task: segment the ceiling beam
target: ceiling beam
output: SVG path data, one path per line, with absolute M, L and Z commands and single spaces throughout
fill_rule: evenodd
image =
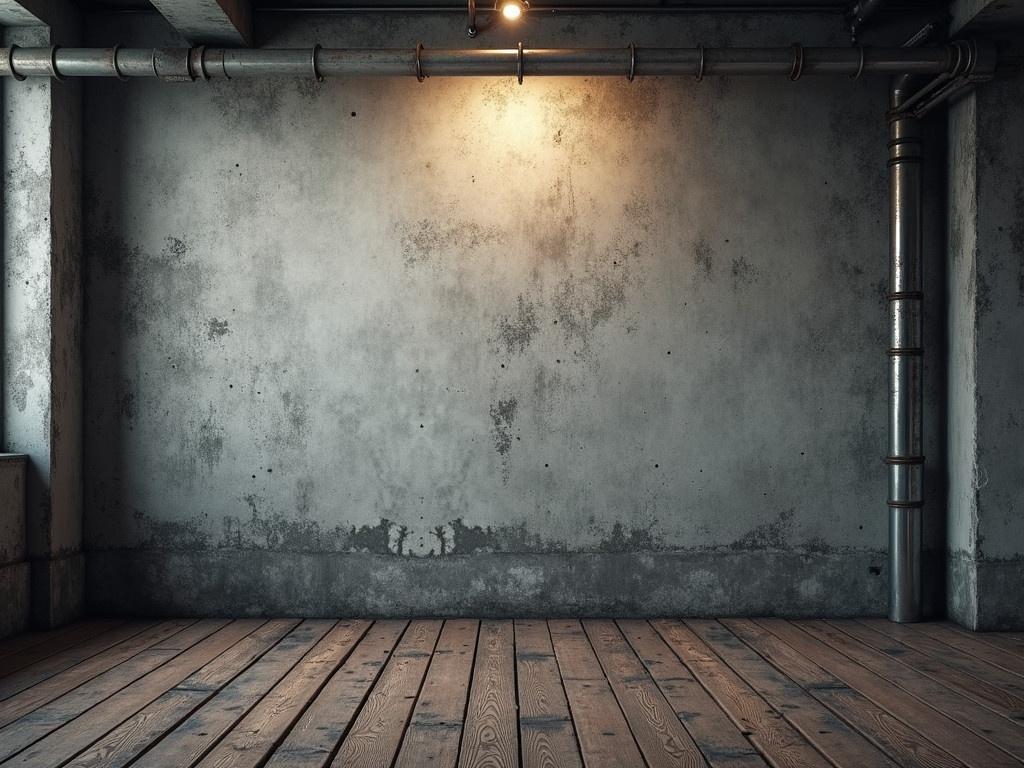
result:
M 0 25 L 9 26 L 23 26 L 44 25 L 49 23 L 52 9 L 46 0 L 0 0 Z
M 1024 0 L 955 0 L 950 7 L 953 18 L 950 29 L 952 34 L 961 34 L 1011 28 L 1024 28 Z
M 153 5 L 181 35 L 191 43 L 230 46 L 252 46 L 252 13 L 250 0 L 151 0 Z

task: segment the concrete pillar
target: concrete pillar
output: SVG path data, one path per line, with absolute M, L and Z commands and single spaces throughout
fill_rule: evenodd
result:
M 25 484 L 27 548 L 31 569 L 31 611 L 34 625 L 50 628 L 79 616 L 83 601 L 82 509 L 81 242 L 80 201 L 81 193 L 80 142 L 81 88 L 77 83 L 36 79 L 3 84 L 3 282 L 2 449 L 28 455 Z M 73 45 L 77 37 L 72 14 L 65 13 L 53 26 L 9 27 L 4 30 L 4 45 Z
M 967 627 L 981 630 L 1024 628 L 1024 427 L 1024 403 L 1019 394 L 1024 375 L 1024 142 L 1024 75 L 1019 73 L 985 84 L 949 108 L 948 357 L 948 464 L 949 486 L 947 595 L 949 616 Z

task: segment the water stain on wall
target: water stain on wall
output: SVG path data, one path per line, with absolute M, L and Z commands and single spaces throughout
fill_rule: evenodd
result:
M 516 311 L 512 314 L 501 317 L 498 322 L 498 340 L 508 355 L 524 352 L 540 329 L 536 305 L 521 294 L 517 298 Z
M 496 226 L 485 226 L 469 221 L 421 219 L 414 223 L 401 222 L 395 226 L 400 239 L 402 253 L 406 266 L 411 267 L 430 263 L 439 257 L 462 255 L 489 244 L 502 244 L 506 238 L 505 232 Z

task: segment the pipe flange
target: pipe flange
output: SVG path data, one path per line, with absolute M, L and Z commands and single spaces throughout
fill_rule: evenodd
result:
M 698 63 L 697 72 L 695 76 L 695 81 L 700 82 L 703 80 L 705 72 L 705 49 L 703 45 L 698 45 Z
M 858 67 L 855 73 L 849 77 L 853 80 L 858 80 L 862 76 L 865 65 L 865 51 L 864 46 L 858 46 L 859 54 L 859 60 Z
M 23 75 L 16 72 L 13 65 L 13 59 L 14 51 L 20 46 L 12 45 L 7 49 L 6 60 L 8 70 L 13 78 L 18 81 L 23 81 L 28 77 Z
M 626 79 L 630 82 L 634 81 L 636 70 L 636 46 L 632 41 L 628 47 L 630 54 L 629 72 Z
M 803 73 L 804 63 L 804 48 L 799 44 L 795 42 L 792 46 L 793 56 L 793 63 L 789 77 L 790 81 L 795 81 L 799 80 Z
M 318 54 L 322 47 L 320 44 L 315 44 L 311 53 L 311 67 L 314 79 L 317 83 L 321 83 L 325 80 L 318 68 Z
M 418 43 L 415 49 L 415 73 L 417 81 L 421 83 L 423 82 L 425 78 L 422 67 L 422 58 L 421 58 L 424 47 L 422 43 Z
M 50 70 L 49 75 L 55 80 L 59 82 L 63 82 L 67 79 L 58 73 L 56 62 L 56 56 L 59 46 L 54 45 L 50 47 L 48 59 L 49 67 Z
M 517 79 L 520 86 L 523 82 L 524 70 L 524 59 L 523 44 L 520 40 L 517 47 Z
M 118 52 L 121 47 L 119 44 L 115 44 L 111 50 L 111 66 L 115 77 L 122 82 L 126 82 L 129 78 L 123 74 L 118 63 Z

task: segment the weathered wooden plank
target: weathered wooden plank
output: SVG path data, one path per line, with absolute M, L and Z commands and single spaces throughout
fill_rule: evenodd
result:
M 702 641 L 680 622 L 671 620 L 656 620 L 652 625 L 672 649 L 700 681 L 718 703 L 758 748 L 774 765 L 795 767 L 820 766 L 825 760 L 802 736 L 711 651 Z
M 194 671 L 233 646 L 264 623 L 259 620 L 241 620 L 228 623 L 218 620 L 204 620 L 178 633 L 169 640 L 142 653 L 111 671 L 116 671 L 147 655 L 154 654 L 154 659 L 159 665 L 142 676 L 135 678 L 113 695 L 71 719 L 62 710 L 56 720 L 36 718 L 37 714 L 53 705 L 48 705 L 17 721 L 11 727 L 28 720 L 43 725 L 44 737 L 19 754 L 4 767 L 53 768 L 72 757 L 177 684 Z M 185 649 L 164 648 L 164 644 L 183 645 L 194 636 L 195 644 Z M 81 688 L 53 702 L 58 705 L 78 692 Z M 206 637 L 198 637 L 203 632 L 209 633 Z
M 147 629 L 154 626 L 154 622 L 134 621 L 124 623 L 27 666 L 0 678 L 0 705 L 7 699 L 103 652 L 118 644 L 130 639 Z
M 950 622 L 939 622 L 940 625 L 952 631 L 990 645 L 1024 659 L 1024 633 L 1018 632 L 979 632 L 968 630 Z
M 157 644 L 172 635 L 193 624 L 195 620 L 173 620 L 161 623 L 126 640 L 121 643 L 58 673 L 0 702 L 0 727 L 4 726 L 127 660 L 143 650 Z
M 991 744 L 1003 750 L 1003 759 L 1019 751 L 1022 745 L 1021 732 L 1019 726 L 988 710 L 974 705 L 967 699 L 915 670 L 881 654 L 874 652 L 852 637 L 821 621 L 807 621 L 797 623 L 809 633 L 913 696 L 921 703 L 957 722 Z
M 546 768 L 583 766 L 547 624 L 542 620 L 516 620 L 514 625 L 522 768 Z
M 1003 752 L 953 720 L 926 706 L 918 699 L 883 677 L 857 663 L 830 645 L 821 641 L 794 624 L 783 620 L 763 619 L 759 623 L 799 652 L 837 677 L 948 753 L 970 766 L 1008 766 L 1017 764 Z
M 814 699 L 797 684 L 773 667 L 717 621 L 687 621 L 686 625 L 699 637 L 737 674 L 755 691 L 773 707 L 838 768 L 858 768 L 866 766 L 897 768 L 895 763 L 863 736 L 851 728 L 820 702 Z
M 119 724 L 80 753 L 69 763 L 69 768 L 122 768 L 130 763 L 151 745 L 175 728 L 202 704 L 210 699 L 219 688 L 265 653 L 298 624 L 297 620 L 270 620 L 210 661 L 179 685 L 167 691 Z
M 869 699 L 808 659 L 781 639 L 751 620 L 727 619 L 722 621 L 730 630 L 791 679 L 803 687 L 814 697 L 856 728 L 906 768 L 964 768 L 964 764 L 938 747 Z
M 684 725 L 712 768 L 764 768 L 767 764 L 737 727 L 694 678 L 646 620 L 620 620 L 617 625 Z
M 134 764 L 138 768 L 190 768 L 260 700 L 336 623 L 329 620 L 305 620 L 293 630 L 137 760 Z
M 671 766 L 698 768 L 707 764 L 700 751 L 666 699 L 615 625 L 612 620 L 587 620 L 582 623 L 587 634 L 649 768 L 667 768 Z
M 829 622 L 834 626 L 871 648 L 909 666 L 993 711 L 1017 722 L 1024 722 L 1024 682 L 1001 670 L 906 626 L 882 620 L 869 620 L 864 622 L 842 621 Z
M 479 631 L 476 656 L 459 758 L 459 768 L 513 768 L 519 765 L 514 658 L 514 632 L 512 621 L 483 621 Z
M 0 658 L 46 642 L 50 642 L 72 631 L 77 627 L 79 623 L 72 623 L 58 628 L 47 630 L 34 630 L 11 636 L 0 640 Z
M 580 750 L 587 768 L 633 768 L 644 765 L 643 759 L 613 692 L 601 668 L 600 664 L 580 623 L 575 620 L 549 621 L 549 631 L 579 741 Z
M 41 661 L 53 655 L 66 651 L 94 637 L 113 630 L 125 622 L 117 620 L 89 620 L 76 623 L 63 632 L 47 633 L 37 642 L 12 652 L 0 658 L 0 678 L 8 677 L 17 671 Z
M 255 768 L 262 763 L 288 731 L 309 702 L 348 656 L 371 624 L 367 621 L 340 621 L 217 745 L 198 765 L 208 768 Z
M 333 675 L 272 755 L 267 764 L 268 768 L 321 768 L 329 762 L 374 683 L 377 679 L 408 623 L 404 621 L 376 621 L 340 669 Z
M 426 765 L 442 768 L 454 768 L 457 762 L 480 622 L 473 620 L 447 620 L 444 625 L 419 695 L 396 762 L 396 768 L 415 768 Z
M 978 634 L 954 630 L 949 624 L 928 623 L 913 625 L 915 629 L 953 647 L 1015 675 L 1019 678 L 1024 677 L 1024 655 L 1000 648 L 979 638 Z
M 410 624 L 346 736 L 332 765 L 336 768 L 371 768 L 392 764 L 402 740 L 408 719 L 428 666 L 441 629 L 441 621 L 417 620 Z

